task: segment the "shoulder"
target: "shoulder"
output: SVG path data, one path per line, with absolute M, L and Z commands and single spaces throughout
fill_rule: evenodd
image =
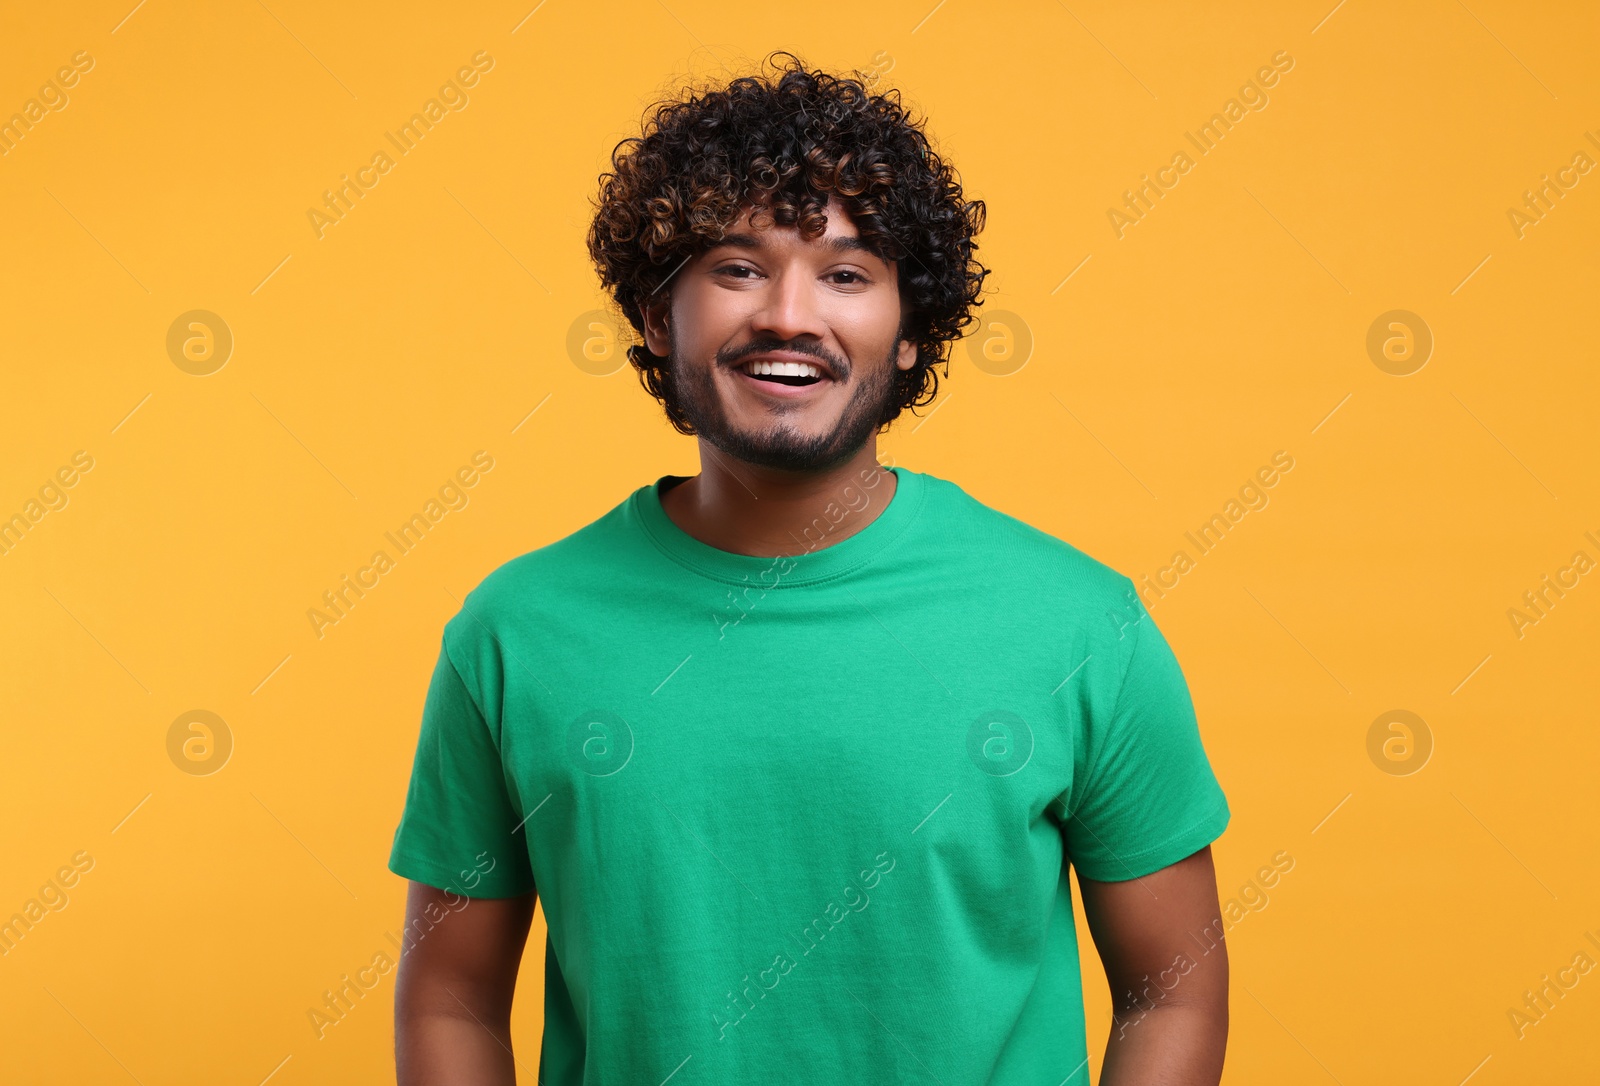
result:
M 1091 615 L 1106 609 L 1122 610 L 1138 602 L 1132 579 L 1060 537 L 983 502 L 952 481 L 924 474 L 932 530 L 943 536 L 977 568 L 988 570 L 993 579 L 1013 582 L 1039 594 L 1041 603 Z
M 1086 666 L 1077 686 L 1097 700 L 1113 701 L 1145 631 L 1154 627 L 1131 578 L 1066 540 L 984 502 L 952 482 L 930 476 L 924 481 L 928 494 L 926 529 L 920 545 L 945 556 L 939 564 L 948 579 L 958 579 L 989 614 L 1001 636 L 1029 643 L 1027 658 L 1045 657 L 1064 667 L 1062 675 L 1082 664 Z
M 533 624 L 562 610 L 564 600 L 576 593 L 594 592 L 603 584 L 607 570 L 617 567 L 620 548 L 627 547 L 632 538 L 624 522 L 637 490 L 600 517 L 565 536 L 507 560 L 487 573 L 467 594 L 459 610 L 445 627 L 445 645 L 460 666 L 526 631 Z

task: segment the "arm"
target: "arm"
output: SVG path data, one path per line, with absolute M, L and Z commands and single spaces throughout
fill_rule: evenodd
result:
M 395 994 L 395 1033 L 397 1086 L 513 1086 L 516 1080 L 510 1033 L 510 1014 L 517 974 L 535 906 L 536 893 L 510 898 L 473 898 L 463 907 L 462 897 L 410 880 L 407 901 L 407 930 L 426 933 L 401 956 Z M 439 922 L 429 922 L 423 910 L 445 914 Z
M 1216 1086 L 1221 1078 L 1228 1025 L 1228 966 L 1210 846 L 1144 878 L 1115 882 L 1099 882 L 1079 877 L 1086 920 L 1105 969 L 1113 1000 L 1113 1022 L 1102 1069 L 1101 1086 Z

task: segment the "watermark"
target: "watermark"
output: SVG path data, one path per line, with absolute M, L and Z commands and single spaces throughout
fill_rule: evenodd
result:
M 1220 919 L 1197 933 L 1189 932 L 1189 937 L 1199 948 L 1199 958 L 1203 958 L 1225 942 L 1226 934 L 1251 913 L 1263 911 L 1270 903 L 1269 889 L 1275 888 L 1283 875 L 1293 868 L 1295 860 L 1287 851 L 1278 851 L 1268 865 L 1263 865 L 1241 890 L 1238 898 L 1229 898 L 1222 906 Z M 1118 1026 L 1118 1040 L 1124 1039 L 1128 1030 L 1138 1025 L 1153 1011 L 1159 1008 L 1178 985 L 1198 964 L 1198 960 L 1181 951 L 1174 958 L 1171 965 L 1153 978 L 1147 974 L 1141 980 L 1142 988 L 1137 994 L 1130 990 L 1126 994 L 1126 1010 L 1138 1010 L 1136 1017 L 1113 1011 L 1113 1024 Z
M 855 69 L 854 74 L 867 90 L 871 91 L 895 66 L 896 62 L 894 57 L 885 50 L 878 50 L 872 56 L 869 67 L 865 69 Z
M 893 464 L 892 455 L 886 463 L 881 461 L 877 469 L 863 468 L 858 475 L 859 485 L 853 481 L 846 484 L 837 496 L 839 500 L 831 500 L 802 532 L 796 539 L 805 543 L 804 555 L 821 547 L 829 535 L 834 533 L 851 513 L 859 513 L 871 505 L 871 492 L 883 481 Z M 747 583 L 741 588 L 727 590 L 721 607 L 711 611 L 711 618 L 718 628 L 718 640 L 722 641 L 730 627 L 737 627 L 749 615 L 750 611 L 796 567 L 795 555 L 780 555 L 774 557 L 771 565 L 757 574 L 757 583 L 752 584 L 747 574 L 742 579 Z M 760 589 L 753 599 L 751 589 Z
M 57 469 L 37 491 L 37 498 L 29 498 L 18 512 L 0 521 L 0 555 L 9 555 L 29 532 L 50 513 L 65 509 L 71 500 L 67 492 L 79 482 L 82 474 L 87 474 L 95 465 L 94 458 L 83 449 L 73 454 L 68 464 Z
M 1570 964 L 1556 970 L 1554 978 L 1548 973 L 1542 975 L 1543 984 L 1524 992 L 1524 1001 L 1521 1009 L 1514 1007 L 1508 1009 L 1507 1015 L 1509 1023 L 1518 1040 L 1526 1038 L 1528 1029 L 1543 1022 L 1561 1000 L 1581 982 L 1582 978 L 1594 970 L 1597 961 L 1585 950 L 1580 948 L 1572 954 Z M 1600 941 L 1593 932 L 1585 931 L 1582 936 L 1600 953 Z
M 6 956 L 49 915 L 63 911 L 70 903 L 71 898 L 67 891 L 76 887 L 82 875 L 93 868 L 96 860 L 85 850 L 80 850 L 71 856 L 68 864 L 61 867 L 43 885 L 36 896 L 27 900 L 19 912 L 13 914 L 0 928 L 0 956 Z
M 1226 939 L 1227 934 L 1237 927 L 1247 916 L 1262 912 L 1270 905 L 1271 897 L 1269 891 L 1276 889 L 1285 874 L 1293 870 L 1296 860 L 1287 850 L 1279 850 L 1244 883 L 1235 897 L 1231 897 L 1222 903 L 1219 919 L 1198 933 L 1189 933 L 1189 937 L 1200 949 L 1202 954 L 1208 953 Z
M 1001 310 L 984 310 L 978 314 L 978 331 L 967 339 L 968 354 L 975 366 L 983 372 L 996 376 L 1007 376 L 1018 372 L 1030 359 L 1034 343 L 1031 327 L 1021 316 L 1013 312 Z
M 222 717 L 214 712 L 201 709 L 193 709 L 177 716 L 169 727 L 166 736 L 166 747 L 169 759 L 182 772 L 196 776 L 209 776 L 221 770 L 230 759 L 234 744 L 231 730 Z
M 1229 98 L 1221 109 L 1200 126 L 1196 134 L 1185 130 L 1183 136 L 1203 158 L 1208 155 L 1251 113 L 1259 113 L 1271 103 L 1267 90 L 1276 87 L 1282 75 L 1293 69 L 1296 60 L 1286 51 L 1279 51 L 1271 57 L 1269 65 L 1261 67 L 1254 77 L 1241 86 L 1236 97 Z M 1142 184 L 1124 190 L 1122 207 L 1109 207 L 1106 213 L 1112 230 L 1119 240 L 1125 237 L 1128 229 L 1140 222 L 1154 209 L 1155 205 L 1195 167 L 1196 162 L 1184 148 L 1174 152 L 1168 165 L 1156 170 L 1154 178 L 1147 173 L 1141 175 Z
M 1417 713 L 1401 709 L 1394 709 L 1381 714 L 1374 719 L 1367 732 L 1366 745 L 1369 758 L 1378 769 L 1393 776 L 1409 776 L 1421 770 L 1430 759 L 1434 744 L 1431 729 Z
M 1523 191 L 1523 208 L 1511 207 L 1506 210 L 1509 223 L 1518 240 L 1522 240 L 1532 226 L 1539 224 L 1555 208 L 1557 201 L 1563 199 L 1597 164 L 1583 148 L 1573 153 L 1570 163 L 1554 171 L 1554 178 L 1548 173 L 1542 174 L 1543 185 Z M 1599 150 L 1600 140 L 1594 132 L 1586 131 L 1582 135 Z
M 395 946 L 401 958 L 410 953 L 423 938 L 452 914 L 462 912 L 473 900 L 454 885 L 439 887 L 446 902 L 442 906 L 436 901 L 429 901 L 423 908 L 420 915 L 404 928 L 402 937 L 397 938 L 392 934 L 387 936 Z M 484 876 L 492 872 L 497 865 L 497 859 L 485 850 L 475 854 L 473 868 L 459 871 L 457 880 L 462 888 L 469 890 L 477 888 Z M 449 900 L 458 897 L 459 903 Z
M 431 900 L 422 908 L 422 914 L 405 927 L 401 936 L 384 933 L 396 952 L 394 959 L 382 950 L 374 952 L 369 965 L 357 970 L 354 980 L 347 974 L 341 974 L 341 986 L 324 991 L 322 1006 L 307 1008 L 307 1018 L 318 1040 L 325 1039 L 327 1030 L 345 1019 L 355 1006 L 394 969 L 397 959 L 402 959 L 430 932 L 450 915 L 462 912 L 473 900 L 448 887 L 441 888 L 444 904 Z M 460 871 L 459 878 L 468 889 L 475 888 L 483 876 L 493 870 L 497 862 L 486 850 L 476 855 L 474 869 Z
M 406 156 L 439 124 L 450 114 L 464 110 L 471 103 L 467 90 L 476 86 L 482 74 L 492 70 L 496 60 L 485 51 L 479 50 L 440 88 L 437 97 L 430 98 L 394 134 L 385 129 L 383 136 L 402 157 Z M 354 179 L 347 173 L 341 175 L 341 184 L 323 193 L 323 207 L 309 206 L 306 213 L 312 232 L 320 241 L 331 226 L 343 221 L 361 199 L 395 168 L 396 162 L 384 148 L 372 153 L 370 164 L 355 170 Z
M 1527 628 L 1538 624 L 1569 591 L 1577 587 L 1582 576 L 1595 568 L 1595 561 L 1583 550 L 1576 550 L 1567 565 L 1557 569 L 1554 575 L 1547 573 L 1542 576 L 1539 586 L 1523 593 L 1523 608 L 1514 607 L 1507 609 L 1507 617 L 1518 640 L 1524 639 Z M 1600 549 L 1600 544 L 1593 532 L 1585 532 L 1585 538 Z
M 370 964 L 356 970 L 355 980 L 347 973 L 341 975 L 341 984 L 323 992 L 324 1001 L 321 1007 L 308 1008 L 307 1014 L 310 1025 L 318 1040 L 325 1039 L 328 1029 L 344 1020 L 359 1001 L 364 999 L 369 992 L 378 987 L 383 978 L 394 970 L 396 962 L 381 950 L 373 954 Z
M 621 324 L 615 314 L 604 310 L 590 310 L 578 315 L 569 327 L 566 342 L 569 359 L 582 371 L 594 376 L 608 376 L 618 371 L 627 360 L 625 346 L 626 338 Z
M 223 318 L 210 311 L 199 309 L 180 314 L 169 327 L 166 340 L 168 358 L 182 371 L 194 376 L 208 376 L 220 370 L 230 359 L 234 344 L 231 328 Z
M 321 595 L 324 608 L 307 608 L 306 616 L 316 637 L 321 641 L 327 628 L 341 622 L 365 595 L 380 584 L 382 576 L 397 568 L 398 559 L 412 552 L 449 512 L 463 510 L 470 502 L 467 492 L 481 480 L 481 474 L 491 471 L 495 465 L 494 458 L 487 451 L 479 450 L 436 491 L 438 497 L 429 499 L 423 507 L 393 532 L 385 532 L 384 537 L 396 550 L 395 558 L 383 549 L 376 550 L 367 564 L 341 577 L 339 584 Z
M 1138 594 L 1148 608 L 1178 586 L 1182 577 L 1197 567 L 1199 558 L 1209 554 L 1249 513 L 1264 510 L 1270 503 L 1269 490 L 1295 467 L 1294 457 L 1284 450 L 1279 450 L 1237 490 L 1238 497 L 1229 499 L 1218 513 L 1214 514 L 1194 532 L 1185 532 L 1184 537 L 1197 552 L 1192 557 L 1187 549 L 1176 550 L 1167 564 L 1154 573 L 1142 576 Z
M 1430 327 L 1423 318 L 1411 311 L 1397 309 L 1381 313 L 1369 327 L 1366 338 L 1367 355 L 1378 369 L 1392 376 L 1408 376 L 1420 370 L 1430 359 L 1434 344 L 1434 338 Z
M 1027 765 L 1034 750 L 1034 739 L 1030 726 L 1016 713 L 1003 709 L 992 709 L 978 716 L 969 728 L 966 737 L 966 750 L 970 761 L 986 774 L 998 777 L 1011 776 Z
M 1104 614 L 1117 633 L 1118 640 L 1122 640 L 1126 635 L 1127 629 L 1141 621 L 1147 613 L 1131 584 L 1123 590 L 1120 607 L 1114 610 L 1108 609 Z
M 86 51 L 79 51 L 70 58 L 69 65 L 63 66 L 39 88 L 38 94 L 25 102 L 20 112 L 14 113 L 0 125 L 0 156 L 7 156 L 39 124 L 51 113 L 60 113 L 71 103 L 67 91 L 77 86 L 82 75 L 93 69 L 96 60 Z
M 848 882 L 839 895 L 846 905 L 830 900 L 819 916 L 800 929 L 796 942 L 802 950 L 799 960 L 792 958 L 785 949 L 774 953 L 769 966 L 758 971 L 753 985 L 747 972 L 736 987 L 727 991 L 725 1007 L 711 1013 L 719 1042 L 725 1039 L 729 1030 L 740 1022 L 801 963 L 851 914 L 865 911 L 872 901 L 867 891 L 876 888 L 884 875 L 893 870 L 897 862 L 887 850 L 876 854 L 874 867 L 860 870 L 855 879 Z M 752 987 L 759 992 L 758 1000 L 751 1000 Z
M 633 733 L 627 721 L 618 714 L 609 710 L 593 709 L 578 716 L 569 724 L 567 732 L 567 750 L 570 760 L 584 772 L 592 776 L 608 776 L 620 771 L 628 764 L 634 749 Z
M 1131 1018 L 1113 1011 L 1113 1024 L 1118 1026 L 1118 1040 L 1124 1039 L 1128 1029 L 1140 1024 L 1149 1013 L 1158 1008 L 1178 985 L 1183 977 L 1191 973 L 1197 963 L 1185 953 L 1181 952 L 1175 956 L 1171 965 L 1153 980 L 1147 973 L 1142 979 L 1143 987 L 1137 995 L 1130 990 L 1127 994 L 1128 1009 L 1138 1009 L 1138 1015 Z M 1172 979 L 1170 984 L 1165 981 L 1170 974 Z

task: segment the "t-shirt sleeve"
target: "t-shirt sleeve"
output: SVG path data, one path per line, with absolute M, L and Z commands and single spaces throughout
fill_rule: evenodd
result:
M 1147 875 L 1195 853 L 1219 837 L 1231 818 L 1227 802 L 1203 748 L 1188 687 L 1171 647 L 1140 603 L 1140 619 L 1129 626 L 1127 636 L 1134 639 L 1114 707 L 1106 719 L 1089 721 L 1083 786 L 1073 788 L 1062 830 L 1069 858 L 1082 877 L 1097 881 L 1122 881 Z
M 535 888 L 519 814 L 508 791 L 503 763 L 494 736 L 443 643 L 426 698 L 404 810 L 394 837 L 388 867 L 394 874 L 467 897 L 499 898 L 523 895 Z

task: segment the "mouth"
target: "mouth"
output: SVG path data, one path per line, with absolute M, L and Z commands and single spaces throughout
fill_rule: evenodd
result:
M 747 379 L 761 386 L 766 391 L 781 395 L 793 395 L 804 389 L 831 383 L 836 380 L 827 363 L 807 358 L 762 355 L 747 359 L 734 368 Z

